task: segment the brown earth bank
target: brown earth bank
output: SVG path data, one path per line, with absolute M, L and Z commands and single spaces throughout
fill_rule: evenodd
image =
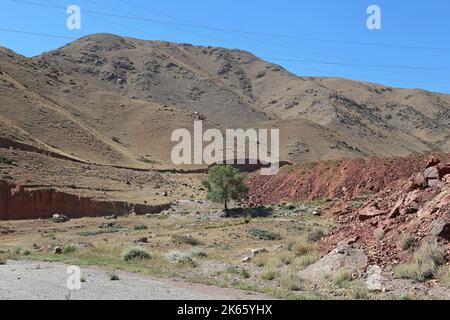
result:
M 0 220 L 17 220 L 26 219 L 49 218 L 54 214 L 63 214 L 71 218 L 92 217 L 112 214 L 119 215 L 128 214 L 132 212 L 137 214 L 156 213 L 170 208 L 170 204 L 150 205 L 136 204 L 120 201 L 102 201 L 58 191 L 50 188 L 42 189 L 35 189 L 24 186 L 16 185 L 4 181 L 0 181 Z

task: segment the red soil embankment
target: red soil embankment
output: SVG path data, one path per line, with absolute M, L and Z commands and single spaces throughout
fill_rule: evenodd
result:
M 367 193 L 376 193 L 389 186 L 395 187 L 395 184 L 409 178 L 421 170 L 426 164 L 428 157 L 422 156 L 410 156 L 405 158 L 394 157 L 381 159 L 377 158 L 363 159 L 352 159 L 336 161 L 310 162 L 281 168 L 278 174 L 273 176 L 262 176 L 257 173 L 251 175 L 247 181 L 249 188 L 249 204 L 255 206 L 286 201 L 309 200 L 323 198 L 332 198 L 351 199 Z M 450 154 L 432 155 L 444 161 L 450 160 Z
M 119 215 L 128 214 L 132 209 L 136 214 L 155 213 L 169 208 L 171 204 L 153 205 L 155 206 L 138 204 L 134 205 L 126 202 L 116 201 L 105 201 L 92 199 L 50 189 L 33 189 L 20 186 L 16 186 L 5 181 L 0 181 L 0 220 L 16 220 L 27 219 L 48 218 L 55 214 L 63 214 L 71 218 L 91 217 L 116 214 Z

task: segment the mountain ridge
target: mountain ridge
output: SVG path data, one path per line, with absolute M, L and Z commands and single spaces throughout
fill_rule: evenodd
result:
M 8 49 L 0 49 L 2 111 L 1 132 L 12 133 L 18 128 L 31 137 L 62 153 L 81 159 L 105 164 L 141 166 L 146 167 L 150 163 L 170 166 L 170 132 L 177 128 L 192 128 L 193 120 L 205 120 L 205 126 L 223 128 L 281 128 L 281 154 L 283 159 L 295 162 L 334 159 L 346 157 L 391 156 L 404 156 L 415 152 L 450 151 L 450 95 L 415 89 L 402 89 L 339 78 L 305 77 L 296 76 L 280 66 L 265 61 L 246 51 L 159 41 L 150 41 L 105 34 L 95 34 L 81 38 L 62 47 L 31 58 L 21 56 Z

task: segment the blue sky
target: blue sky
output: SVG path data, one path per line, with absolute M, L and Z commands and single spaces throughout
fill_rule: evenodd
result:
M 0 45 L 30 57 L 59 47 L 72 40 L 91 33 L 106 32 L 150 40 L 164 40 L 202 45 L 218 46 L 248 50 L 260 57 L 279 64 L 298 75 L 309 76 L 336 76 L 390 85 L 398 87 L 417 88 L 450 93 L 450 18 L 450 0 L 413 1 L 409 0 L 354 0 L 348 1 L 326 0 L 280 0 L 274 1 L 258 0 L 174 0 L 156 1 L 132 0 L 22 0 L 28 3 L 12 0 L 1 0 L 0 21 Z M 63 9 L 72 4 L 81 6 L 82 30 L 70 30 L 66 28 L 67 13 Z M 369 30 L 366 26 L 367 6 L 377 4 L 381 9 L 382 30 Z M 69 38 L 56 38 L 8 32 L 3 29 L 50 34 Z M 230 30 L 246 31 L 236 33 Z

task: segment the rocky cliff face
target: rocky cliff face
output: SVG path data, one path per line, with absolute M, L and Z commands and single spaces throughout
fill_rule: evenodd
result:
M 156 205 L 155 206 L 138 204 L 136 205 L 125 202 L 115 201 L 103 201 L 74 195 L 50 189 L 34 189 L 21 186 L 17 186 L 4 181 L 0 181 L 0 220 L 17 220 L 26 219 L 49 218 L 54 214 L 63 214 L 71 218 L 91 217 L 114 214 L 121 215 L 133 212 L 137 214 L 154 213 L 170 208 L 170 204 Z

